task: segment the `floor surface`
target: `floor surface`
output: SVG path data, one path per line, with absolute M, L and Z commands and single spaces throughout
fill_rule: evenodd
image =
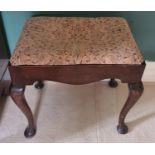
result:
M 1 99 L 0 102 L 0 142 L 29 142 L 27 143 L 36 142 L 69 142 L 67 143 L 80 142 L 88 143 L 97 142 L 101 143 L 104 142 L 155 142 L 155 83 L 144 83 L 144 91 L 143 95 L 137 103 L 128 114 L 126 121 L 130 131 L 124 135 L 117 134 L 116 127 L 119 113 L 128 95 L 128 89 L 126 84 L 121 84 L 120 82 L 118 88 L 111 88 L 108 86 L 106 80 L 94 83 L 80 86 L 76 86 L 51 82 L 45 82 L 45 86 L 42 90 L 38 90 L 31 86 L 26 87 L 26 98 L 34 114 L 35 121 L 37 122 L 37 133 L 34 138 L 26 139 L 23 134 L 23 133 L 27 125 L 27 121 L 24 116 L 15 105 L 10 97 Z

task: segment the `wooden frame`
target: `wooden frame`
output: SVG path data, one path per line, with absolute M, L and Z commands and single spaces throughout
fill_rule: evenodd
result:
M 141 79 L 145 65 L 145 63 L 141 64 L 143 65 L 126 65 L 122 64 L 116 65 L 109 64 L 105 65 L 99 64 L 100 65 L 87 64 L 89 65 L 84 64 L 78 65 L 71 65 L 41 66 L 10 66 L 9 69 L 11 73 L 12 82 L 18 85 L 22 84 L 27 85 L 32 84 L 37 80 L 49 80 L 54 81 L 71 84 L 77 85 L 80 84 L 86 84 L 88 83 L 97 81 L 108 78 L 117 78 L 121 80 L 123 82 L 135 82 L 140 80 L 138 79 Z
M 43 86 L 41 81 L 46 80 L 55 81 L 70 84 L 78 85 L 85 84 L 105 79 L 109 78 L 112 80 L 108 83 L 112 87 L 116 87 L 117 85 L 115 78 L 120 79 L 124 83 L 128 83 L 129 89 L 129 95 L 127 100 L 120 114 L 117 129 L 119 133 L 124 134 L 128 132 L 128 129 L 124 122 L 126 116 L 128 112 L 131 108 L 134 105 L 141 95 L 143 91 L 143 85 L 141 81 L 142 76 L 145 68 L 145 62 L 139 65 L 113 64 L 101 64 L 97 65 L 93 64 L 73 65 L 39 66 L 13 66 L 9 65 L 9 70 L 11 75 L 12 83 L 11 96 L 16 104 L 22 111 L 28 119 L 28 126 L 25 132 L 25 137 L 31 137 L 35 135 L 36 131 L 36 127 L 34 122 L 32 113 L 26 101 L 24 94 L 25 86 L 28 85 L 32 85 L 37 80 L 36 88 L 42 88 Z

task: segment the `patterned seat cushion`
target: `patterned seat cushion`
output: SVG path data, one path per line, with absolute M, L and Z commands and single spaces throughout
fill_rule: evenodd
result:
M 19 65 L 63 65 L 86 64 L 140 64 L 144 61 L 142 56 L 139 50 L 133 37 L 129 27 L 125 19 L 117 17 L 98 17 L 94 18 L 78 17 L 32 17 L 27 21 L 25 25 L 22 33 L 14 51 L 10 61 L 12 65 L 16 66 Z

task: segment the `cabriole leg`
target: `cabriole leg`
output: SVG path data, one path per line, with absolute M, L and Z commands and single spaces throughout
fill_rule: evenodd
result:
M 128 132 L 128 128 L 125 124 L 124 121 L 126 116 L 129 111 L 137 101 L 139 99 L 143 92 L 143 83 L 141 82 L 131 82 L 133 83 L 128 83 L 129 93 L 129 95 L 125 104 L 121 111 L 119 118 L 119 123 L 117 127 L 117 131 L 121 134 L 124 134 Z
M 36 132 L 36 128 L 34 122 L 33 116 L 31 110 L 28 105 L 25 98 L 24 93 L 25 87 L 21 86 L 14 86 L 16 85 L 12 86 L 11 91 L 11 96 L 13 100 L 15 103 L 25 115 L 28 121 L 28 126 L 25 131 L 24 134 L 26 137 L 30 137 L 34 136 Z

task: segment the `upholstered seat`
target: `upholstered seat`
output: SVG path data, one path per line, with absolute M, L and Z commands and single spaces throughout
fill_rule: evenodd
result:
M 32 17 L 27 21 L 10 61 L 12 66 L 25 65 L 62 65 L 85 64 L 140 64 L 144 61 L 142 56 L 137 46 L 125 19 L 117 17 L 99 17 L 95 18 L 75 17 Z
M 128 132 L 128 128 L 124 121 L 128 112 L 141 96 L 143 92 L 143 84 L 141 81 L 144 69 L 145 69 L 145 62 L 137 46 L 127 23 L 124 19 L 116 17 L 99 17 L 95 18 L 75 17 L 32 17 L 27 21 L 13 54 L 10 60 L 9 69 L 12 84 L 10 94 L 13 100 L 27 118 L 28 126 L 23 134 L 27 137 L 31 137 L 35 135 L 36 131 L 36 125 L 30 108 L 27 103 L 24 93 L 26 86 L 34 84 L 36 88 L 41 89 L 43 85 L 42 81 L 46 80 L 76 85 L 82 85 L 110 78 L 109 86 L 114 88 L 118 86 L 116 79 L 120 79 L 121 82 L 128 83 L 129 91 L 129 96 L 123 107 L 119 116 L 117 130 L 120 134 L 124 134 Z

